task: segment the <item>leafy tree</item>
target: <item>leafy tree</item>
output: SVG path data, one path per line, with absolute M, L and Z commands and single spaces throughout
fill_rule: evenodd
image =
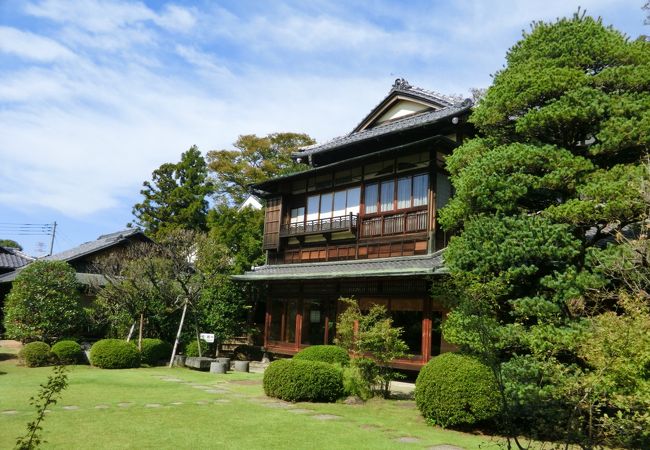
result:
M 0 247 L 8 247 L 17 249 L 22 252 L 23 248 L 18 242 L 10 239 L 0 239 Z
M 338 300 L 344 304 L 345 310 L 338 318 L 336 344 L 358 356 L 366 356 L 377 362 L 376 371 L 367 371 L 372 376 L 377 378 L 373 381 L 379 384 L 378 392 L 386 399 L 390 393 L 390 382 L 398 376 L 389 365 L 393 360 L 404 356 L 409 348 L 401 338 L 402 329 L 398 327 L 393 327 L 393 322 L 384 306 L 374 304 L 365 315 L 360 309 L 357 301 L 349 298 L 342 298 Z
M 166 163 L 162 165 L 152 173 L 152 180 L 143 182 L 143 188 L 140 192 L 145 199 L 134 206 L 132 212 L 136 219 L 135 224 L 143 228 L 150 235 L 155 237 L 177 228 L 200 231 L 206 231 L 206 219 L 208 208 L 207 196 L 213 193 L 213 186 L 208 179 L 206 162 L 197 147 L 193 146 L 181 155 L 181 160 L 177 163 Z
M 71 266 L 63 261 L 40 260 L 29 265 L 18 274 L 6 299 L 4 310 L 4 324 L 7 337 L 24 341 L 40 340 L 50 342 L 61 336 L 69 336 L 77 332 L 85 317 L 80 301 L 75 272 Z
M 217 150 L 208 152 L 207 156 L 210 169 L 214 175 L 216 193 L 220 195 L 226 204 L 241 204 L 248 194 L 248 185 L 258 183 L 279 175 L 305 170 L 309 166 L 295 163 L 291 158 L 291 154 L 301 147 L 314 144 L 314 140 L 306 134 L 294 133 L 272 133 L 262 138 L 255 135 L 241 135 L 234 144 L 235 150 Z
M 618 282 L 602 271 L 601 263 L 606 244 L 643 219 L 646 206 L 640 193 L 644 180 L 643 159 L 650 147 L 650 44 L 639 41 L 632 42 L 613 28 L 603 26 L 601 21 L 579 14 L 550 23 L 537 22 L 506 54 L 507 66 L 495 75 L 493 83 L 470 117 L 482 136 L 464 143 L 446 162 L 457 194 L 441 212 L 442 226 L 462 233 L 451 241 L 446 256 L 454 288 L 461 293 L 451 303 L 455 308 L 444 327 L 445 338 L 489 362 L 500 382 L 509 435 L 525 433 L 538 437 L 557 438 L 592 446 L 597 438 L 587 425 L 583 409 L 576 408 L 585 392 L 580 386 L 589 364 L 578 345 L 595 316 L 616 305 L 617 298 L 596 298 L 590 294 Z
M 226 247 L 232 257 L 230 265 L 232 273 L 238 274 L 250 269 L 254 265 L 261 265 L 264 261 L 264 254 L 262 250 L 262 240 L 264 215 L 262 210 L 256 210 L 252 208 L 245 208 L 241 210 L 224 204 L 219 204 L 208 213 L 208 223 L 210 237 Z

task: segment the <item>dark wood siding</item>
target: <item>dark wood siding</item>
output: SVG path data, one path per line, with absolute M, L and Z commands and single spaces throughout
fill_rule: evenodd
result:
M 282 201 L 281 197 L 277 197 L 267 200 L 265 211 L 263 247 L 264 250 L 276 250 L 279 248 L 280 236 L 280 228 L 282 208 Z

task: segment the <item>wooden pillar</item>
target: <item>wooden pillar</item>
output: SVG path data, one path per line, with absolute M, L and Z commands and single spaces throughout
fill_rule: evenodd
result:
M 272 303 L 270 292 L 270 286 L 267 287 L 266 311 L 265 315 L 264 338 L 263 336 L 264 347 L 268 347 L 271 324 L 272 318 L 271 314 L 272 310 L 272 306 L 271 301 Z
M 425 298 L 423 301 L 423 310 L 422 333 L 422 362 L 426 363 L 430 359 L 431 355 L 431 346 L 432 328 L 431 305 L 432 300 Z
M 296 350 L 300 350 L 301 343 L 302 337 L 302 331 L 303 309 L 304 300 L 301 298 L 296 301 L 296 308 L 297 308 L 296 312 L 295 335 L 295 346 Z

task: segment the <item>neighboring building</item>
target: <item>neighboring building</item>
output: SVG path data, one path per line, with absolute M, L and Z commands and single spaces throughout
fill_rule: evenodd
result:
M 266 296 L 263 341 L 268 351 L 283 354 L 293 354 L 308 345 L 331 343 L 334 338 L 339 296 L 355 297 L 364 311 L 374 304 L 384 305 L 390 312 L 396 325 L 404 328 L 404 338 L 410 349 L 410 357 L 394 363 L 399 367 L 416 369 L 435 355 L 451 348 L 441 339 L 440 326 L 446 315 L 443 305 L 431 299 L 431 285 L 444 270 L 441 251 L 449 238 L 440 228 L 436 219 L 437 211 L 451 198 L 452 190 L 444 165 L 445 157 L 473 131 L 467 120 L 472 104 L 470 100 L 462 101 L 411 86 L 403 79 L 398 79 L 385 99 L 370 112 L 350 134 L 302 149 L 293 155 L 297 161 L 308 163 L 312 168 L 304 172 L 276 178 L 254 186 L 254 193 L 266 201 L 263 248 L 267 251 L 267 264 L 234 278 L 254 283 Z
M 254 195 L 250 194 L 239 207 L 238 210 L 240 212 L 246 208 L 251 208 L 255 210 L 259 210 L 263 208 L 263 206 L 259 198 L 258 198 Z
M 36 259 L 27 255 L 18 249 L 11 247 L 0 247 L 0 275 L 13 271 L 30 263 Z

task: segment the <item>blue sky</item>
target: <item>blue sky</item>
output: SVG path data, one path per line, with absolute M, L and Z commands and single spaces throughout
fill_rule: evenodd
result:
M 448 94 L 467 95 L 471 87 L 488 87 L 491 75 L 503 65 L 505 52 L 534 20 L 551 20 L 574 13 L 579 6 L 632 37 L 650 33 L 650 27 L 643 25 L 643 0 L 447 1 L 301 1 L 289 2 L 269 1 L 129 2 L 106 0 L 46 1 L 0 1 L 0 238 L 13 238 L 22 243 L 29 254 L 40 255 L 38 242 L 49 242 L 47 237 L 13 236 L 3 231 L 2 223 L 58 223 L 55 252 L 120 229 L 131 220 L 131 206 L 138 200 L 141 183 L 162 163 L 179 160 L 180 153 L 197 144 L 202 151 L 227 148 L 242 134 L 265 134 L 277 131 L 305 132 L 322 141 L 347 132 L 387 93 L 394 79 L 401 76 L 418 86 Z

